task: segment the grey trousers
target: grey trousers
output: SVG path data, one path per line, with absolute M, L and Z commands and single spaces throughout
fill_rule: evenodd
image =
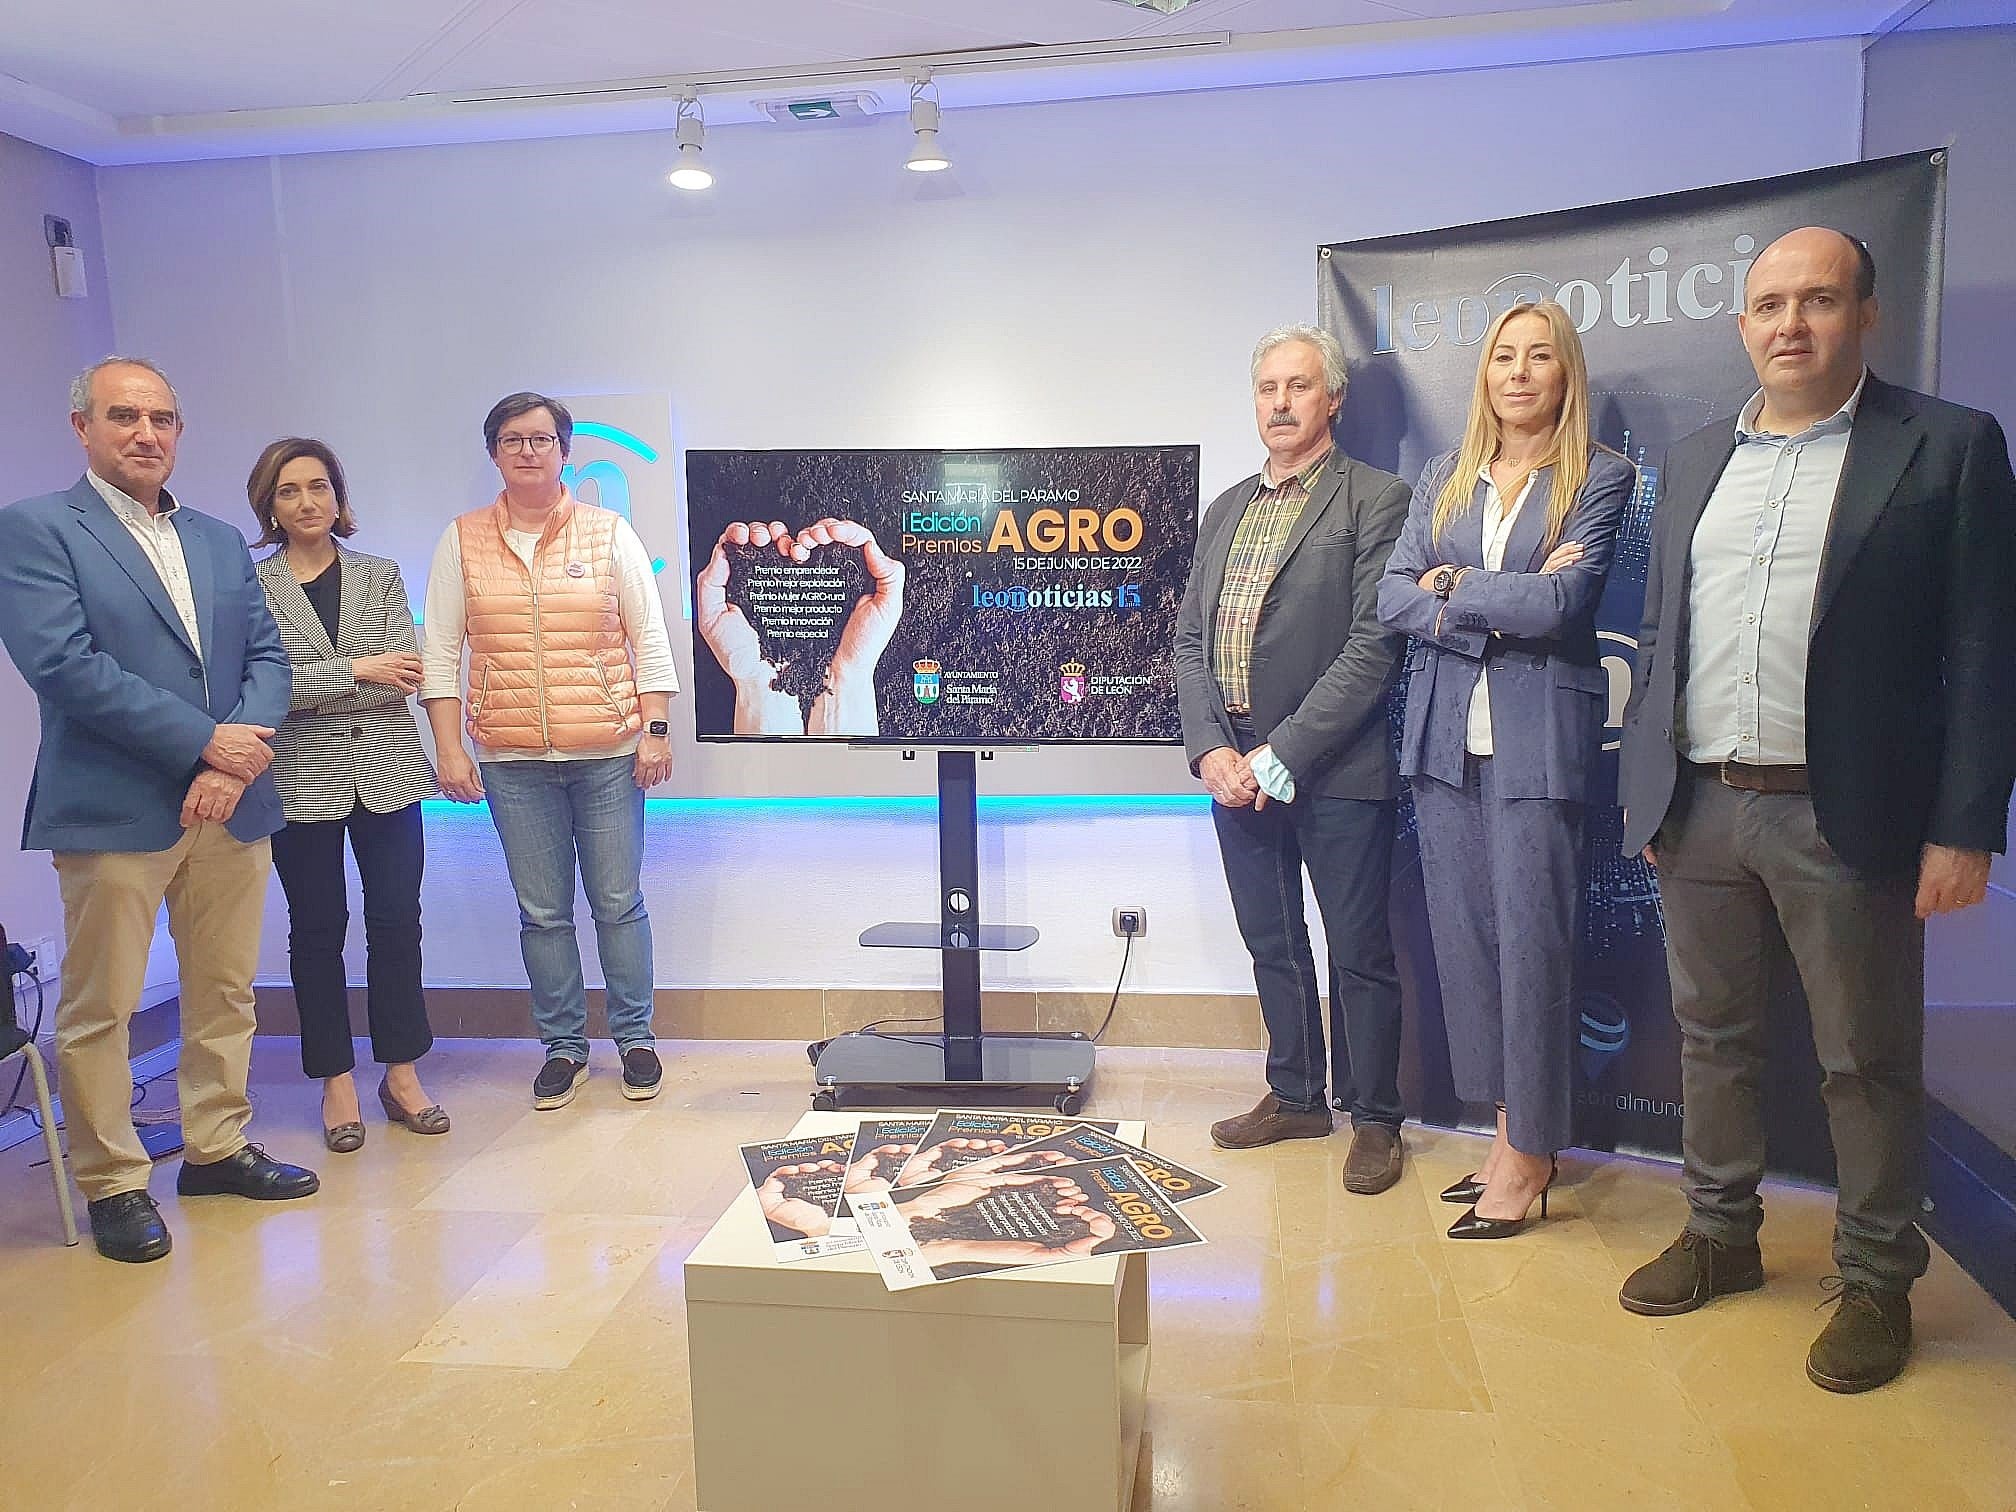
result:
M 1509 1142 L 1523 1154 L 1549 1154 L 1571 1145 L 1573 1060 L 1576 1033 L 1575 966 L 1582 914 L 1582 804 L 1546 799 L 1502 799 L 1494 791 L 1491 759 L 1469 756 L 1462 789 L 1428 778 L 1412 779 L 1426 897 L 1456 1093 L 1467 1102 L 1504 1104 Z
M 1808 795 L 1744 793 L 1683 765 L 1672 808 L 1654 840 L 1674 1010 L 1682 1034 L 1683 1148 L 1692 1230 L 1726 1243 L 1754 1243 L 1764 1215 L 1758 1189 L 1765 1163 L 1763 1088 L 1766 1046 L 1767 942 L 1772 916 L 1790 947 L 1806 997 L 1839 1176 L 1834 1261 L 1842 1277 L 1893 1291 L 1906 1290 L 1927 1268 L 1929 1247 L 1916 1225 L 1924 1190 L 1923 989 L 1924 928 L 1915 915 L 1915 874 L 1864 874 L 1842 863 L 1819 833 Z

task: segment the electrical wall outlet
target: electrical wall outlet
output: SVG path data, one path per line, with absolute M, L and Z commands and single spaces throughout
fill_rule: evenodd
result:
M 62 940 L 60 936 L 48 935 L 26 942 L 28 948 L 35 956 L 35 969 L 45 981 L 58 975 L 62 957 Z
M 1145 907 L 1135 906 L 1121 906 L 1114 909 L 1112 915 L 1112 927 L 1114 935 L 1124 938 L 1143 938 L 1147 932 L 1147 913 Z

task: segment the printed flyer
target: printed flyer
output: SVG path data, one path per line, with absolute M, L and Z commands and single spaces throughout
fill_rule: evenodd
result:
M 849 1200 L 857 1195 L 886 1193 L 930 1126 L 933 1119 L 928 1117 L 863 1119 L 854 1138 L 853 1153 L 845 1178 L 840 1215 L 850 1216 Z
M 1132 1160 L 1122 1158 L 1060 1166 L 1038 1173 L 955 1173 L 946 1179 L 857 1200 L 854 1205 L 860 1231 L 888 1288 L 899 1290 L 1122 1253 L 1166 1250 L 1202 1244 L 1205 1238 Z
M 1222 1184 L 1209 1177 L 1087 1124 L 1032 1143 L 1012 1153 L 1017 1156 L 1057 1159 L 1074 1163 L 1119 1158 L 1130 1159 L 1166 1198 L 1179 1204 L 1209 1195 L 1222 1189 Z
M 1049 1117 L 1037 1113 L 940 1110 L 892 1185 L 905 1188 L 937 1180 L 948 1172 L 978 1162 L 1004 1157 L 1020 1147 L 1082 1125 L 1113 1131 L 1117 1124 Z
M 743 1145 L 739 1148 L 780 1263 L 848 1253 L 860 1249 L 862 1242 L 851 1218 L 838 1217 L 845 1178 L 856 1136 L 853 1130 L 833 1134 L 801 1137 Z

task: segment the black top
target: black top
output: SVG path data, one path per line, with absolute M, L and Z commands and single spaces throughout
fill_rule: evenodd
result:
M 332 645 L 336 643 L 340 618 L 341 586 L 341 566 L 339 558 L 314 579 L 301 584 L 302 590 L 323 624 Z

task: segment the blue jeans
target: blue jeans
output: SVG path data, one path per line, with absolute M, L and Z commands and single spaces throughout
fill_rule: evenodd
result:
M 652 1042 L 653 952 L 649 921 L 641 889 L 644 795 L 634 781 L 634 758 L 625 756 L 602 759 L 482 763 L 482 779 L 519 907 L 521 950 L 530 985 L 534 1025 L 549 1053 L 585 1062 L 588 1054 L 586 993 L 574 922 L 575 862 L 594 921 L 605 980 L 608 1027 L 619 1050 Z

